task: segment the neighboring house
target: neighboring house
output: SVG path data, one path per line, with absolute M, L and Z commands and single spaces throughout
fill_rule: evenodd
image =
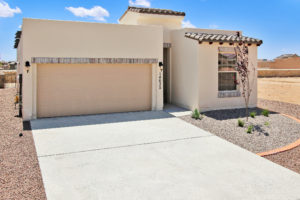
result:
M 151 110 L 162 110 L 165 103 L 172 103 L 190 109 L 198 108 L 202 111 L 229 108 L 239 108 L 244 106 L 244 101 L 240 93 L 240 87 L 237 83 L 236 60 L 234 46 L 239 44 L 237 31 L 214 30 L 193 28 L 182 28 L 182 21 L 186 13 L 169 10 L 146 8 L 129 7 L 119 20 L 120 24 L 113 24 L 33 19 L 23 19 L 22 32 L 16 33 L 16 45 L 18 56 L 18 73 L 23 75 L 23 119 L 27 120 L 44 117 L 106 113 Z M 249 47 L 249 60 L 256 68 L 257 62 L 257 47 L 263 42 L 260 40 L 242 36 L 242 40 L 246 42 Z M 256 106 L 257 99 L 256 74 L 251 76 L 254 80 L 253 93 L 249 106 Z
M 262 59 L 264 60 L 258 60 L 258 68 L 275 69 L 300 69 L 300 56 L 299 56 L 296 54 L 284 54 L 282 55 L 277 57 L 273 60 L 268 60 Z
M 11 62 L 8 62 L 9 68 L 9 70 L 16 70 L 17 67 L 17 63 L 13 61 L 9 61 Z
M 7 70 L 15 70 L 17 65 L 18 64 L 14 61 L 7 62 L 1 61 L 0 64 L 0 69 Z
M 1 69 L 5 70 L 9 70 L 10 67 L 8 63 L 2 63 L 1 68 Z

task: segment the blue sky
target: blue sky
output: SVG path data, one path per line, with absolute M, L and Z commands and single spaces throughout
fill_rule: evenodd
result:
M 123 14 L 129 4 L 139 6 L 158 8 L 166 8 L 186 12 L 185 25 L 190 26 L 195 26 L 199 28 L 210 28 L 236 30 L 242 30 L 244 35 L 262 39 L 264 42 L 258 51 L 258 57 L 263 58 L 272 59 L 277 56 L 286 53 L 296 53 L 300 55 L 300 0 L 201 0 L 113 0 L 51 0 L 47 1 L 29 0 L 0 0 L 0 60 L 15 60 L 16 54 L 15 49 L 13 49 L 14 39 L 14 35 L 22 23 L 22 17 L 33 18 L 65 20 L 87 21 L 111 23 L 117 23 L 118 18 Z

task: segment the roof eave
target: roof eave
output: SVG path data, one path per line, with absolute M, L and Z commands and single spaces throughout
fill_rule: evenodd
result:
M 184 36 L 190 39 L 196 40 L 200 42 L 212 42 L 227 43 L 236 43 L 240 44 L 238 43 L 253 44 L 257 44 L 255 45 L 259 46 L 264 43 L 263 42 L 262 40 L 256 41 L 239 41 L 233 40 L 235 41 L 231 40 L 222 40 L 206 39 L 202 39 L 196 38 L 186 35 Z
M 119 21 L 122 20 L 129 11 L 132 12 L 142 14 L 147 14 L 160 15 L 171 16 L 184 17 L 186 16 L 185 12 L 175 11 L 170 11 L 175 13 L 160 13 L 159 10 L 165 10 L 163 9 L 152 8 L 153 10 L 157 10 L 157 12 L 149 11 L 151 12 L 138 11 L 134 11 L 129 9 L 135 8 L 136 9 L 146 9 L 144 8 L 128 6 L 127 10 L 124 13 L 119 19 Z M 149 9 L 151 9 L 150 7 Z

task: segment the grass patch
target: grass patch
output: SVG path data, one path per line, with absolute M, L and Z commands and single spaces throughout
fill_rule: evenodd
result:
M 245 122 L 243 120 L 239 119 L 238 120 L 238 126 L 240 127 L 244 127 Z
M 254 111 L 250 113 L 250 117 L 252 118 L 256 118 L 255 117 L 257 113 Z
M 265 126 L 269 126 L 271 124 L 269 122 L 265 122 L 264 124 Z
M 269 117 L 269 110 L 264 109 L 264 110 L 260 113 L 266 117 Z
M 254 126 L 252 125 L 248 126 L 246 133 L 247 132 L 249 134 L 251 134 L 253 130 Z

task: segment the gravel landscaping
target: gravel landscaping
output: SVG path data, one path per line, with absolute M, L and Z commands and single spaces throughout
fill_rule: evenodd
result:
M 300 146 L 299 146 L 295 148 L 287 151 L 275 154 L 274 155 L 264 156 L 265 158 L 292 170 L 296 172 L 300 173 Z M 262 99 L 258 99 L 258 105 L 259 107 L 269 109 L 278 112 L 290 115 L 299 119 L 300 119 L 300 105 L 296 104 L 287 103 L 283 102 L 270 100 Z M 300 132 L 300 128 L 298 131 Z
M 277 101 L 262 99 L 258 99 L 258 107 L 271 110 L 277 112 L 287 114 L 297 118 L 300 119 L 300 105 L 296 104 L 288 103 Z
M 257 108 L 253 109 L 250 109 L 250 112 L 255 111 L 258 115 L 254 118 L 249 117 L 249 122 L 245 123 L 245 127 L 239 127 L 237 123 L 238 119 L 241 119 L 245 121 L 245 109 L 237 109 L 223 110 L 204 112 L 205 116 L 202 120 L 198 120 L 192 119 L 190 115 L 181 117 L 180 118 L 186 121 L 212 133 L 226 140 L 242 147 L 246 149 L 255 153 L 263 152 L 284 146 L 289 144 L 295 141 L 300 138 L 300 124 L 294 120 L 287 117 L 283 116 L 278 113 L 270 112 L 269 118 L 262 115 L 261 114 L 262 109 Z M 246 133 L 247 128 L 251 123 L 254 127 L 254 131 L 250 134 Z
M 14 109 L 14 97 L 16 93 L 16 88 L 9 88 L 7 89 L 0 89 L 0 163 L 0 199 L 10 200 L 11 199 L 26 199 L 31 200 L 35 199 L 42 200 L 46 198 L 36 152 L 32 135 L 29 123 L 24 123 L 25 130 L 23 130 L 22 118 L 17 117 L 18 111 Z M 23 137 L 19 137 L 19 133 L 23 133 Z

